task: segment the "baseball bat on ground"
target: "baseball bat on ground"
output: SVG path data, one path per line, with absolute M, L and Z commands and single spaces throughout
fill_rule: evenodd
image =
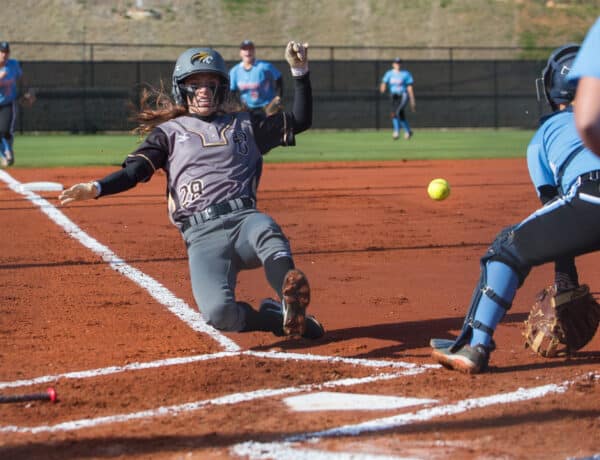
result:
M 34 401 L 38 400 L 56 402 L 57 400 L 57 394 L 54 388 L 49 387 L 46 392 L 42 393 L 38 393 L 17 395 L 0 395 L 0 403 L 10 403 L 21 402 Z

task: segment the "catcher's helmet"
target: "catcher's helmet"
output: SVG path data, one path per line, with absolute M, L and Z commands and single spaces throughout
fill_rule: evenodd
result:
M 176 104 L 185 105 L 186 101 L 182 93 L 182 89 L 180 86 L 184 79 L 191 75 L 199 73 L 213 73 L 218 75 L 221 79 L 222 83 L 216 92 L 217 101 L 222 101 L 229 89 L 229 74 L 223 58 L 218 52 L 210 48 L 190 48 L 181 54 L 178 58 L 176 62 L 172 77 L 172 94 Z
M 571 69 L 576 56 L 580 48 L 578 44 L 567 44 L 556 49 L 552 52 L 542 73 L 541 78 L 537 80 L 538 94 L 538 99 L 540 99 L 540 83 L 543 88 L 543 92 L 546 100 L 549 103 L 553 110 L 557 110 L 559 104 L 571 103 L 575 96 L 576 85 L 567 80 L 567 76 Z

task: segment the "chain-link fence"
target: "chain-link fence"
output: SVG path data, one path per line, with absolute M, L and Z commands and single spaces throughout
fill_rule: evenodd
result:
M 389 129 L 390 100 L 377 92 L 381 78 L 390 67 L 392 58 L 400 55 L 404 61 L 403 68 L 412 72 L 418 112 L 407 114 L 414 127 L 534 127 L 545 106 L 536 99 L 535 81 L 544 65 L 543 58 L 521 58 L 528 53 L 519 48 L 400 48 L 310 47 L 310 64 L 314 95 L 314 129 Z M 11 54 L 22 62 L 26 85 L 36 90 L 37 102 L 32 108 L 22 110 L 18 126 L 21 131 L 64 131 L 79 132 L 124 131 L 134 127 L 128 119 L 144 85 L 158 87 L 163 83 L 168 92 L 174 60 L 189 45 L 135 46 L 107 44 L 38 44 L 36 58 L 31 57 L 33 43 L 11 44 Z M 282 47 L 261 47 L 257 50 L 258 58 L 268 59 L 283 71 L 288 65 L 281 59 Z M 215 46 L 224 56 L 230 67 L 239 60 L 237 46 Z M 291 107 L 293 84 L 288 72 L 284 72 L 284 103 Z

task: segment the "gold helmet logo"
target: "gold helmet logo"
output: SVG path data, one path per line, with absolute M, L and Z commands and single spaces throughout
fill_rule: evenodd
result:
M 209 52 L 201 52 L 194 54 L 191 58 L 191 62 L 194 63 L 195 61 L 199 61 L 201 63 L 206 64 L 210 64 L 212 63 L 214 58 L 213 57 Z

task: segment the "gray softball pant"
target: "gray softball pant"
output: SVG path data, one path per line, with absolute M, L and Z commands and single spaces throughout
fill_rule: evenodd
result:
M 197 305 L 207 323 L 220 330 L 229 331 L 240 331 L 244 329 L 246 309 L 236 301 L 235 290 L 238 274 L 241 270 L 254 269 L 262 266 L 265 260 L 272 255 L 292 257 L 289 242 L 276 222 L 269 216 L 254 209 L 248 209 L 233 212 L 203 223 L 195 225 L 186 230 L 183 235 L 187 248 L 190 274 L 193 293 Z

